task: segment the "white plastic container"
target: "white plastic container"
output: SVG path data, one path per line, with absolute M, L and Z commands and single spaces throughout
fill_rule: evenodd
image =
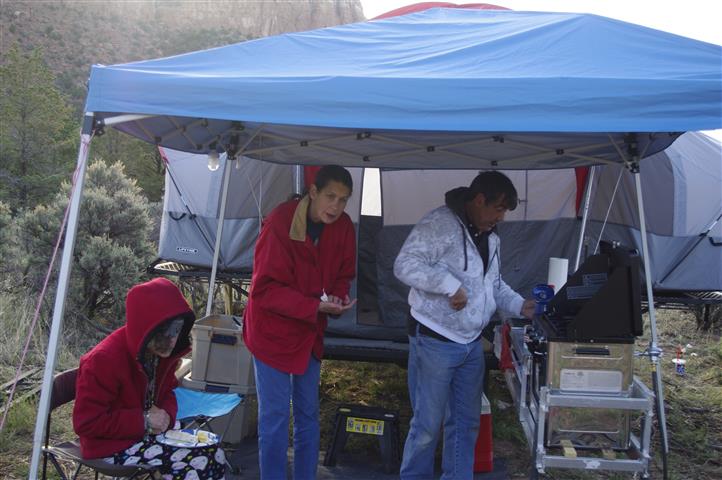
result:
M 230 389 L 240 393 L 255 393 L 255 385 L 252 358 L 242 339 L 242 319 L 238 317 L 225 315 L 211 315 L 197 320 L 191 331 L 192 339 L 192 357 L 191 380 L 195 382 L 204 382 L 210 384 L 232 385 L 240 387 Z

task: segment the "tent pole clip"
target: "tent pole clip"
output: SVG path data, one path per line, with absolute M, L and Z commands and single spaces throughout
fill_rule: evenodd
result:
M 235 160 L 238 153 L 239 145 L 239 134 L 232 134 L 228 142 L 225 146 L 226 155 L 227 160 Z
M 655 344 L 651 344 L 648 348 L 641 352 L 635 352 L 634 356 L 643 357 L 648 357 L 653 361 L 657 361 L 663 354 L 663 350 Z
M 639 155 L 637 139 L 637 133 L 629 133 L 624 136 L 624 141 L 627 147 L 628 160 L 625 162 L 627 167 L 631 173 L 636 174 L 640 172 L 639 163 Z
M 96 117 L 94 117 L 93 120 L 93 134 L 95 137 L 99 137 L 105 134 L 105 124 L 104 119 Z

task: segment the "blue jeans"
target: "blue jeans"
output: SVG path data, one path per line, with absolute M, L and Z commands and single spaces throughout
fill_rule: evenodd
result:
M 416 387 L 411 395 L 414 412 L 405 445 L 400 475 L 402 479 L 433 479 L 434 457 L 442 423 L 444 423 L 444 447 L 442 465 L 442 479 L 473 479 L 474 449 L 479 427 L 479 418 L 484 370 L 483 344 L 478 340 L 466 345 L 444 341 L 418 334 L 409 352 L 409 375 L 410 388 Z
M 318 462 L 320 441 L 319 416 L 319 401 L 320 361 L 312 357 L 304 375 L 296 375 L 285 373 L 266 364 L 254 357 L 255 375 L 258 400 L 258 429 L 259 459 L 261 478 L 265 480 L 286 480 L 289 415 L 289 405 L 292 404 L 294 421 L 293 434 L 293 447 L 294 451 L 293 476 L 294 480 L 306 480 L 315 479 Z

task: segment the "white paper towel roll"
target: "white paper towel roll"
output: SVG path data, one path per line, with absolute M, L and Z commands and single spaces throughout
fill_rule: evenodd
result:
M 548 276 L 547 283 L 553 286 L 555 294 L 563 287 L 567 280 L 568 270 L 568 259 L 564 258 L 550 257 L 549 260 Z

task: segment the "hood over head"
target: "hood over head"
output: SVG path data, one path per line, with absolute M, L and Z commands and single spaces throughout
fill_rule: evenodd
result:
M 445 192 L 445 205 L 453 211 L 466 224 L 466 214 L 464 210 L 464 204 L 470 200 L 470 191 L 469 187 L 458 187 Z
M 179 317 L 184 318 L 184 324 L 171 357 L 189 349 L 190 343 L 189 335 L 196 317 L 187 302 L 176 285 L 164 278 L 157 278 L 150 281 L 136 285 L 129 290 L 126 299 L 126 338 L 129 349 L 136 359 L 140 357 L 153 333 L 160 328 L 169 320 Z
M 469 199 L 470 191 L 469 187 L 458 187 L 445 192 L 445 205 L 456 214 L 459 219 L 461 232 L 461 239 L 464 258 L 464 271 L 466 271 L 468 267 L 468 255 L 466 243 L 466 238 L 465 234 L 468 221 L 464 206 Z

